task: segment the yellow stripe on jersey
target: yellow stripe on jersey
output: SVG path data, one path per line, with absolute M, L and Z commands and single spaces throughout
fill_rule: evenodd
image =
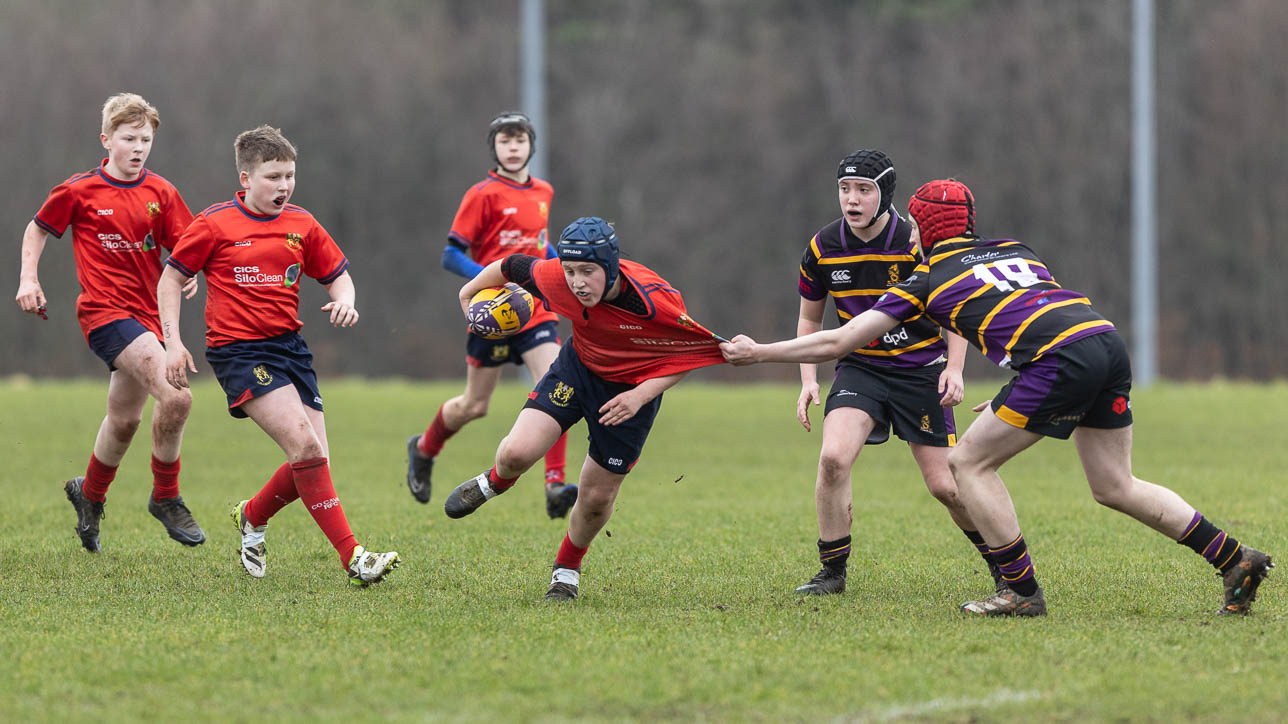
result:
M 806 270 L 803 265 L 800 268 L 800 275 L 812 282 L 816 281 Z
M 963 251 L 972 250 L 976 247 L 966 247 L 936 254 L 928 259 L 928 263 L 932 264 L 939 260 L 959 253 Z M 954 238 L 943 240 L 936 243 L 936 246 L 950 244 L 966 238 L 964 237 L 954 237 Z
M 937 296 L 963 279 L 973 275 L 973 269 L 969 268 L 955 277 L 935 288 L 929 295 L 927 301 L 927 305 L 931 305 Z
M 817 234 L 812 237 L 809 246 L 816 260 L 821 258 L 821 253 L 820 249 L 818 245 L 818 236 Z
M 950 315 L 949 320 L 951 326 L 956 330 L 956 319 L 959 313 L 965 305 L 965 304 L 986 292 L 991 288 L 991 285 L 984 285 L 971 294 L 956 305 Z
M 982 322 L 978 330 L 979 349 L 987 356 L 988 351 L 985 336 L 986 331 L 993 318 L 1004 308 L 1021 296 L 1024 295 L 1026 290 L 1022 289 L 1013 292 L 1005 297 L 1002 301 L 995 305 Z
M 1014 346 L 1022 334 L 1029 325 L 1038 318 L 1048 312 L 1056 308 L 1076 304 L 1082 304 L 1089 305 L 1091 301 L 1087 298 L 1077 298 L 1043 305 L 1040 309 L 1032 314 L 1021 324 L 1017 328 L 1015 332 L 1005 347 L 1008 358 Z
M 1107 320 L 1093 320 L 1076 325 L 1062 332 L 1046 345 L 1039 349 L 1034 355 L 1032 360 L 1036 360 L 1052 348 L 1065 339 L 1072 335 L 1085 330 L 1094 328 L 1103 327 L 1110 329 L 1115 329 L 1114 325 Z
M 885 291 L 890 293 L 910 303 L 918 310 L 923 313 L 925 312 L 925 308 L 919 299 L 897 287 L 891 287 Z
M 893 263 L 908 261 L 916 261 L 916 257 L 908 253 L 901 253 L 899 254 L 862 254 L 842 257 L 822 258 L 818 258 L 818 263 L 822 265 L 829 265 L 846 264 L 854 262 L 869 261 L 877 261 Z
M 861 348 L 854 350 L 855 353 L 867 356 L 876 356 L 887 357 L 896 356 L 928 346 L 941 340 L 941 337 L 930 337 L 918 343 L 904 347 L 892 350 L 884 350 Z
M 924 311 L 914 316 L 901 320 L 905 324 L 911 324 L 925 316 Z M 855 316 L 840 309 L 836 310 L 839 317 L 848 321 Z
M 829 291 L 832 297 L 868 296 L 879 296 L 888 291 L 888 288 L 883 288 L 879 289 L 857 289 L 842 291 Z

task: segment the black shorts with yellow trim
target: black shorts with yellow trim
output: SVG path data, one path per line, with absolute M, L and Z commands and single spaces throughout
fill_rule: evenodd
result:
M 597 464 L 614 473 L 627 474 L 637 462 L 660 407 L 662 394 L 640 408 L 632 418 L 616 425 L 606 426 L 599 423 L 600 407 L 621 393 L 636 386 L 630 384 L 608 381 L 591 372 L 580 360 L 570 339 L 563 347 L 547 373 L 537 384 L 524 407 L 542 411 L 554 418 L 565 432 L 582 418 L 586 420 L 589 441 L 588 454 Z
M 229 413 L 235 418 L 246 418 L 247 414 L 240 407 L 244 403 L 280 387 L 291 385 L 295 387 L 303 404 L 319 411 L 324 410 L 315 372 L 312 368 L 313 357 L 302 337 L 296 331 L 266 339 L 234 342 L 216 347 L 206 347 L 206 358 L 227 397 Z
M 907 442 L 935 447 L 950 447 L 956 444 L 955 420 L 951 409 L 938 405 L 942 396 L 938 391 L 939 378 L 945 367 L 944 362 L 917 368 L 882 367 L 866 365 L 845 359 L 837 363 L 836 372 L 825 405 L 825 417 L 837 408 L 854 408 L 866 412 L 876 423 L 866 442 L 870 446 L 888 441 L 892 429 L 897 437 Z
M 1075 428 L 1081 426 L 1104 429 L 1122 428 L 1132 424 L 1130 397 L 1132 376 L 1129 356 L 1121 336 L 1114 330 L 1108 330 L 1055 349 L 1018 369 L 1017 374 L 993 399 L 991 407 L 997 417 L 1010 425 L 1046 436 L 1062 439 L 1068 439 Z

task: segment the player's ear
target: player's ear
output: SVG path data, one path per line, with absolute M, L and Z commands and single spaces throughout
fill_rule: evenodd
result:
M 239 171 L 239 179 L 240 185 L 244 188 L 249 188 L 249 184 L 250 176 L 248 172 L 243 170 L 244 171 Z

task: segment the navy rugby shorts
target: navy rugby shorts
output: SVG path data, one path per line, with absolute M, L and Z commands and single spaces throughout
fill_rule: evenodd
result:
M 323 404 L 312 364 L 313 358 L 303 338 L 296 331 L 266 339 L 241 341 L 206 349 L 206 357 L 227 397 L 229 412 L 234 418 L 246 418 L 247 414 L 240 407 L 244 402 L 289 384 L 295 387 L 303 404 L 319 411 L 323 411 Z
M 496 367 L 508 363 L 523 364 L 522 355 L 531 349 L 542 344 L 551 343 L 560 344 L 556 321 L 547 321 L 508 337 L 495 340 L 487 339 L 472 332 L 468 332 L 467 347 L 467 364 L 476 367 Z
M 113 321 L 91 330 L 88 336 L 88 343 L 91 349 L 108 367 L 110 371 L 115 371 L 114 361 L 127 346 L 139 336 L 150 331 L 134 318 L 126 318 Z
M 614 426 L 601 425 L 599 408 L 615 396 L 635 386 L 629 384 L 607 381 L 587 369 L 574 350 L 571 340 L 563 345 L 557 358 L 532 392 L 524 407 L 542 411 L 554 418 L 565 432 L 584 417 L 588 428 L 589 455 L 597 464 L 614 473 L 627 474 L 638 460 L 660 407 L 662 394 L 639 409 L 633 418 Z

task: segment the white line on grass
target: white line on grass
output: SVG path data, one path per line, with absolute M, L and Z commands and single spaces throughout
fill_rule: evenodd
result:
M 1037 691 L 1015 691 L 1002 688 L 986 697 L 978 698 L 959 698 L 937 699 L 915 704 L 899 705 L 851 717 L 838 717 L 837 722 L 883 722 L 932 713 L 1019 703 L 1042 698 L 1042 693 Z

